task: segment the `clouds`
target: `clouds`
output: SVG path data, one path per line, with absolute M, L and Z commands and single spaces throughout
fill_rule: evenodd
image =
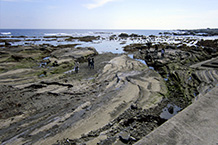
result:
M 103 6 L 104 5 L 109 2 L 118 1 L 120 0 L 94 0 L 94 3 L 88 4 L 85 5 L 86 8 L 91 9 L 92 9 Z
M 1 5 L 0 26 L 2 28 L 37 28 L 41 29 L 45 28 L 70 29 L 176 29 L 217 27 L 218 23 L 218 19 L 216 17 L 218 14 L 218 8 L 217 10 L 218 0 L 210 0 L 210 3 L 203 0 L 198 0 L 198 4 L 195 0 L 187 0 L 179 1 L 165 0 L 167 1 L 159 0 L 150 1 L 152 0 L 106 0 L 0 0 Z

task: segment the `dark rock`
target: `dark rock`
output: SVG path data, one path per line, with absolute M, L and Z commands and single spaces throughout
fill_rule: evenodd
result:
M 130 52 L 142 50 L 147 48 L 148 47 L 144 46 L 144 44 L 133 43 L 133 44 L 128 45 L 122 48 L 124 48 L 124 51 L 130 51 Z
M 146 44 L 149 50 L 151 48 L 152 44 L 151 42 L 147 42 Z
M 12 45 L 8 42 L 5 42 L 5 46 L 10 46 Z
M 129 142 L 131 138 L 129 133 L 125 131 L 123 132 L 121 132 L 119 136 L 120 140 L 124 143 L 128 143 Z
M 137 105 L 136 104 L 132 104 L 131 107 L 131 109 L 138 109 Z
M 52 64 L 53 67 L 55 67 L 59 66 L 58 62 L 56 61 L 55 60 Z
M 45 87 L 46 87 L 46 85 L 38 84 L 33 84 L 24 88 L 28 89 L 31 88 L 35 89 L 39 89 Z
M 21 107 L 22 106 L 19 102 L 17 105 L 17 107 Z
M 168 108 L 168 112 L 171 114 L 175 113 L 174 112 L 174 110 L 173 106 L 171 106 Z
M 212 53 L 216 53 L 218 51 L 214 48 L 210 47 L 205 47 L 204 49 L 207 53 L 212 54 Z
M 122 33 L 118 36 L 121 37 L 129 37 L 129 35 L 125 33 Z
M 128 36 L 132 37 L 142 37 L 140 35 L 136 34 L 132 34 Z
M 117 141 L 112 145 L 126 145 L 124 143 L 119 140 Z
M 92 42 L 93 40 L 97 40 L 101 37 L 97 36 L 98 37 L 94 36 L 86 36 L 82 37 L 70 37 L 64 40 L 68 41 L 72 41 L 76 39 L 80 41 L 88 42 Z
M 11 36 L 11 38 L 29 38 L 26 36 L 21 36 L 23 35 L 19 36 Z
M 167 44 L 166 49 L 176 49 L 176 47 L 172 45 L 168 45 Z
M 66 86 L 70 88 L 74 86 L 70 84 L 65 84 L 57 82 L 50 82 L 42 81 L 41 84 L 52 85 Z
M 20 61 L 24 59 L 24 57 L 19 55 L 13 55 L 10 57 L 16 61 Z

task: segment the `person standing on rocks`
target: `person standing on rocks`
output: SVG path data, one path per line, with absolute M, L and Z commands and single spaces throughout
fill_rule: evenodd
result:
M 156 57 L 158 54 L 158 45 L 155 45 L 155 51 L 154 52 Z
M 78 73 L 79 69 L 79 62 L 76 62 L 75 65 L 75 72 Z
M 162 48 L 161 53 L 161 57 L 164 58 L 165 50 L 166 49 Z
M 91 59 L 92 58 L 88 57 L 88 67 L 91 67 Z
M 94 69 L 94 58 L 92 58 L 90 62 L 90 69 Z

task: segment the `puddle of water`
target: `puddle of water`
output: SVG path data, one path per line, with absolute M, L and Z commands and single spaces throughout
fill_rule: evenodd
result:
M 44 58 L 43 59 L 43 60 L 47 60 L 51 58 L 49 56 Z
M 169 75 L 168 73 L 166 78 L 163 79 L 166 81 L 170 80 L 169 79 Z
M 149 69 L 154 70 L 154 67 L 149 66 Z
M 92 80 L 96 78 L 93 77 L 91 77 L 86 80 Z
M 133 54 L 128 54 L 128 57 L 133 58 L 131 59 L 135 59 L 133 57 Z
M 143 60 L 139 59 L 135 59 L 133 58 L 133 54 L 128 54 L 128 58 L 129 57 L 142 63 L 146 65 L 148 64 Z
M 164 78 L 165 81 L 168 81 L 168 78 Z
M 191 75 L 188 79 L 188 80 L 192 80 L 192 79 Z
M 44 58 L 43 57 L 43 62 L 39 63 L 39 66 L 40 68 L 45 67 L 49 64 L 49 61 L 50 57 L 49 56 Z
M 138 61 L 139 61 L 144 64 L 147 65 L 147 64 L 144 60 L 138 59 L 134 59 Z
M 40 69 L 41 68 L 46 66 L 48 64 L 45 62 L 43 62 L 39 64 Z
M 161 114 L 160 115 L 161 118 L 165 119 L 169 119 L 174 116 L 180 111 L 181 111 L 182 108 L 179 107 L 175 105 L 173 105 L 169 103 L 170 104 L 166 105 L 168 106 L 163 109 Z
M 75 71 L 75 69 L 74 69 L 64 72 L 66 74 L 71 73 Z
M 75 47 L 94 47 L 100 54 L 104 52 L 109 52 L 116 53 L 120 54 L 118 53 L 124 53 L 123 49 L 123 45 L 120 44 L 120 41 L 116 41 L 102 40 L 102 41 L 101 40 L 94 42 L 89 42 L 83 43 L 80 45 Z
M 43 74 L 39 75 L 40 79 L 42 77 L 45 77 L 45 74 Z

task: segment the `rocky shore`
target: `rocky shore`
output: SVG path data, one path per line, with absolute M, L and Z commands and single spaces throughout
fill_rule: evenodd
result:
M 151 36 L 147 37 L 134 34 L 130 35 L 123 33 L 117 36 L 111 36 L 108 40 L 113 41 L 118 40 L 125 45 L 123 54 L 104 53 L 100 54 L 92 47 L 79 47 L 79 44 L 71 44 L 54 46 L 46 44 L 42 45 L 24 45 L 12 46 L 9 38 L 6 43 L 5 39 L 0 40 L 6 44 L 0 48 L 0 138 L 1 144 L 101 144 L 132 144 L 138 141 L 152 131 L 157 128 L 167 120 L 189 105 L 204 94 L 208 92 L 218 84 L 218 71 L 217 67 L 218 45 L 218 40 L 198 40 L 188 39 L 193 45 L 189 45 L 184 41 L 180 43 L 168 43 L 159 39 L 163 40 L 170 39 L 169 36 Z M 74 41 L 74 39 L 80 39 L 80 41 L 89 42 L 101 39 L 100 37 L 68 37 L 66 41 Z M 94 69 L 89 69 L 87 61 L 89 56 L 95 59 L 95 64 Z M 146 39 L 145 43 L 139 43 L 125 44 L 128 39 L 132 39 L 141 41 Z M 194 64 L 214 58 L 213 64 L 209 64 L 205 63 L 199 66 Z M 75 73 L 74 66 L 79 61 L 79 73 Z M 57 39 L 55 36 L 48 39 Z M 210 66 L 211 69 L 204 68 Z
M 183 36 L 217 36 L 218 34 L 218 29 L 212 29 L 208 28 L 206 29 L 202 29 L 186 30 L 178 30 L 174 32 L 165 32 L 159 34 L 162 34 L 168 35 Z

